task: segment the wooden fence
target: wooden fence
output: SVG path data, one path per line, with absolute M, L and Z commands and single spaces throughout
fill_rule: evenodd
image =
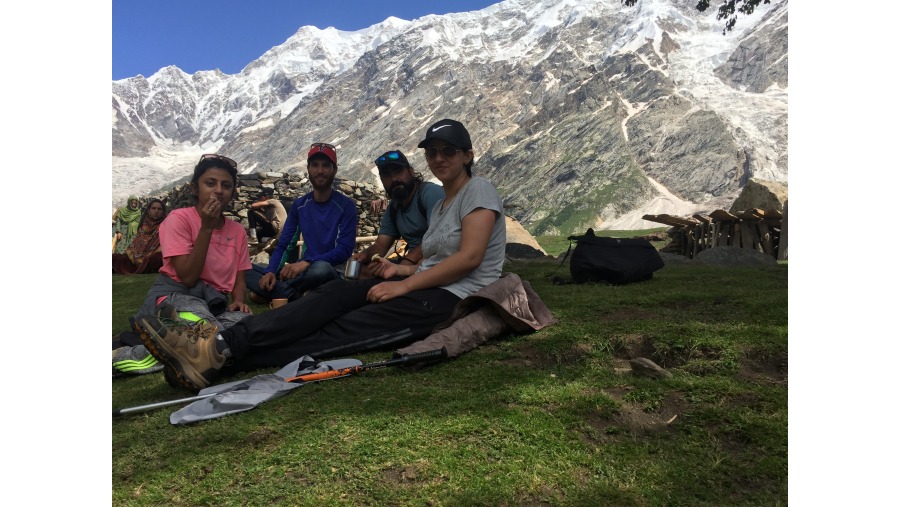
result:
M 672 226 L 667 232 L 672 241 L 660 251 L 680 254 L 692 258 L 705 249 L 723 246 L 730 246 L 753 249 L 771 255 L 777 259 L 787 259 L 787 240 L 786 227 L 782 228 L 782 222 L 787 217 L 775 209 L 765 210 L 754 208 L 733 214 L 724 210 L 715 210 L 707 216 L 698 214 L 685 218 L 666 214 L 656 215 L 644 215 L 642 219 Z

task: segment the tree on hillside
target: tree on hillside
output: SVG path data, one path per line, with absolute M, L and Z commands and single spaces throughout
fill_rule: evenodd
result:
M 719 7 L 716 19 L 718 20 L 727 19 L 722 34 L 732 30 L 736 22 L 737 17 L 735 10 L 743 15 L 750 15 L 760 3 L 769 4 L 771 0 L 723 0 L 723 3 Z M 704 12 L 709 6 L 709 0 L 699 0 L 695 8 L 700 12 Z M 637 3 L 638 0 L 621 0 L 625 5 L 630 7 Z

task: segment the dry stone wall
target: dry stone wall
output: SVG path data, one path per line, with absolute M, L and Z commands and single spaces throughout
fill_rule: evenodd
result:
M 296 199 L 310 192 L 312 188 L 305 173 L 292 173 L 267 172 L 239 175 L 237 193 L 231 204 L 224 212 L 225 216 L 242 224 L 245 229 L 249 228 L 248 215 L 249 208 L 262 188 L 273 189 L 275 197 L 279 199 L 287 211 Z M 383 189 L 368 183 L 336 179 L 333 185 L 335 190 L 346 195 L 355 201 L 359 218 L 357 233 L 357 249 L 362 249 L 372 241 L 360 238 L 374 238 L 377 234 L 387 201 Z M 537 258 L 546 257 L 546 253 L 537 242 L 517 221 L 507 215 L 506 219 L 507 231 L 507 255 L 512 258 Z M 188 183 L 174 187 L 170 192 L 138 198 L 142 210 L 151 198 L 158 198 L 166 204 L 168 210 L 192 206 L 195 202 Z M 251 250 L 251 255 L 259 253 Z
M 280 200 L 288 211 L 294 200 L 313 190 L 305 174 L 268 172 L 239 175 L 237 192 L 235 198 L 225 213 L 226 217 L 241 223 L 245 229 L 249 227 L 247 216 L 249 208 L 262 188 L 274 189 L 274 196 Z M 380 188 L 368 183 L 336 179 L 332 187 L 356 201 L 359 218 L 357 237 L 364 237 L 377 235 L 384 207 L 385 194 Z M 195 204 L 189 184 L 185 183 L 164 194 L 140 198 L 142 209 L 151 198 L 158 198 L 166 204 L 168 210 L 192 206 Z

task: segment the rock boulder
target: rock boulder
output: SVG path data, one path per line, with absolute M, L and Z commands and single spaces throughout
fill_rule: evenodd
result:
M 730 212 L 734 213 L 755 208 L 766 210 L 774 209 L 783 213 L 784 204 L 788 197 L 788 189 L 784 184 L 772 181 L 754 179 L 750 179 L 730 208 Z

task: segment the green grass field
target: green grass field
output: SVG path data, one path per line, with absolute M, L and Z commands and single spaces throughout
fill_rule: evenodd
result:
M 343 379 L 310 384 L 248 412 L 183 427 L 168 423 L 172 407 L 112 420 L 112 500 L 114 505 L 414 505 L 442 506 L 549 505 L 786 505 L 788 486 L 788 270 L 786 262 L 770 268 L 730 268 L 672 265 L 659 270 L 651 281 L 619 287 L 600 285 L 552 285 L 550 275 L 568 276 L 568 264 L 556 272 L 558 261 L 509 262 L 505 268 L 529 281 L 560 322 L 533 334 L 504 336 L 456 359 L 414 370 L 386 368 Z M 112 380 L 113 408 L 122 408 L 189 396 L 168 386 L 160 373 Z M 113 330 L 127 330 L 127 318 L 139 305 L 154 276 L 113 277 Z M 674 374 L 664 381 L 631 376 L 628 358 L 647 357 Z M 366 363 L 390 357 L 387 351 L 356 356 Z M 550 244 L 539 238 L 549 254 L 563 253 L 568 244 Z

